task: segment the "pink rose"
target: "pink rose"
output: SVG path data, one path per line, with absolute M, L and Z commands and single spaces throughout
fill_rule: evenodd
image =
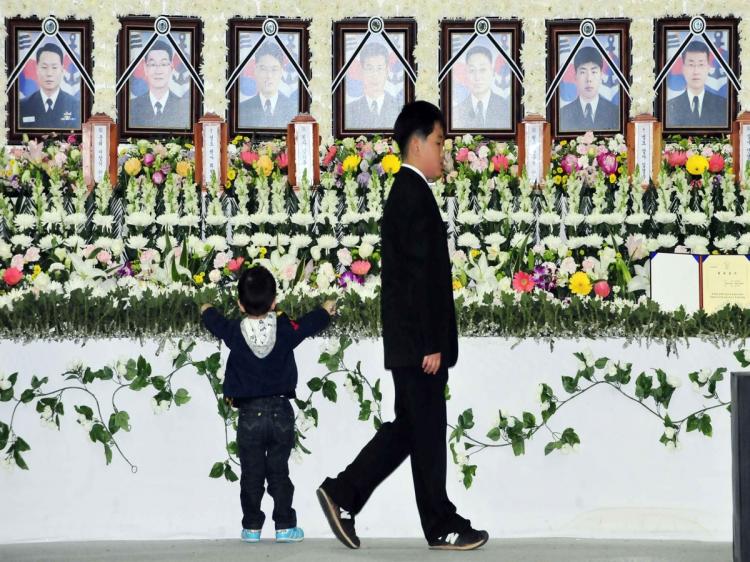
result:
M 362 276 L 366 275 L 371 269 L 371 265 L 369 261 L 361 260 L 357 260 L 352 263 L 350 268 L 353 273 L 357 275 Z
M 23 276 L 22 272 L 18 269 L 14 267 L 9 267 L 11 268 L 6 269 L 3 275 L 3 279 L 5 283 L 9 286 L 14 286 L 22 280 Z
M 337 148 L 335 145 L 331 145 L 328 150 L 322 162 L 323 166 L 327 166 L 333 161 L 336 156 L 337 152 Z
M 570 174 L 574 172 L 574 171 L 578 169 L 578 160 L 575 155 L 571 154 L 567 154 L 562 160 L 560 164 L 566 174 Z
M 287 168 L 289 159 L 288 156 L 288 152 L 284 152 L 280 153 L 277 159 L 277 163 L 280 169 L 284 169 Z
M 256 152 L 251 151 L 247 150 L 248 151 L 241 151 L 240 156 L 243 163 L 247 165 L 251 165 L 258 160 L 259 156 Z
M 709 163 L 708 170 L 713 173 L 717 173 L 723 171 L 725 163 L 724 159 L 722 155 L 718 153 L 714 153 L 709 159 Z
M 463 147 L 458 150 L 458 151 L 456 155 L 456 160 L 459 162 L 464 162 L 468 161 L 469 157 L 469 150 L 467 147 Z
M 95 248 L 96 247 L 92 244 L 90 244 L 86 246 L 82 249 L 83 257 L 88 259 Z
M 40 257 L 40 251 L 38 247 L 30 247 L 26 252 L 23 259 L 25 263 L 30 263 L 37 262 Z
M 146 166 L 150 166 L 154 163 L 155 159 L 155 157 L 152 153 L 148 153 L 144 155 L 142 160 L 144 165 Z
M 616 157 L 613 153 L 607 151 L 600 153 L 597 157 L 597 161 L 602 171 L 607 175 L 612 174 L 616 172 L 618 168 L 618 163 Z
M 25 263 L 24 256 L 17 254 L 11 259 L 11 268 L 14 268 L 19 270 L 20 271 L 22 270 Z
M 596 266 L 599 261 L 595 258 L 591 257 L 587 257 L 583 260 L 581 268 L 587 273 L 591 273 Z
M 287 281 L 291 281 L 295 278 L 297 270 L 297 263 L 289 263 L 283 267 L 280 273 L 283 280 Z
M 96 258 L 100 263 L 104 264 L 108 264 L 112 261 L 112 257 L 110 253 L 109 252 L 105 250 L 100 250 L 97 255 Z
M 602 298 L 606 298 L 611 292 L 609 284 L 606 280 L 599 280 L 594 285 L 594 291 L 596 295 Z
M 687 154 L 683 151 L 671 151 L 666 154 L 667 160 L 668 165 L 672 167 L 677 167 L 684 166 L 687 161 Z
M 224 252 L 216 253 L 215 259 L 214 257 L 213 265 L 215 269 L 220 269 L 227 265 L 230 260 L 230 255 Z
M 241 267 L 244 261 L 244 257 L 237 257 L 239 258 L 232 259 L 227 262 L 226 267 L 230 270 L 228 271 L 234 272 L 238 271 Z
M 163 183 L 165 179 L 165 176 L 163 172 L 159 170 L 157 170 L 157 171 L 153 173 L 152 178 L 153 183 L 158 185 Z
M 492 161 L 494 169 L 497 172 L 506 171 L 509 166 L 509 161 L 505 155 L 500 154 L 492 157 Z
M 70 144 L 75 144 L 77 139 L 75 134 L 70 134 L 67 138 L 67 142 Z

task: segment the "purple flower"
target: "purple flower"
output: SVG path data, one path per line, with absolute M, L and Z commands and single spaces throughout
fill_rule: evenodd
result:
M 157 171 L 153 173 L 152 178 L 153 183 L 156 184 L 161 184 L 163 183 L 165 179 L 165 175 L 159 170 L 157 170 Z
M 130 261 L 126 261 L 123 265 L 116 273 L 117 277 L 132 276 L 133 276 L 133 270 Z
M 361 172 L 357 177 L 357 181 L 360 185 L 365 186 L 369 185 L 370 178 L 370 174 L 367 172 Z
M 546 265 L 542 264 L 543 265 L 536 266 L 532 274 L 532 279 L 535 285 L 545 291 L 553 291 L 556 287 L 556 277 L 551 273 L 553 273 Z
M 341 275 L 338 281 L 341 287 L 345 288 L 351 283 L 356 283 L 360 285 L 364 284 L 363 278 L 359 276 L 350 271 L 347 271 Z
M 568 154 L 561 160 L 560 164 L 566 174 L 570 174 L 574 171 L 578 169 L 578 158 L 572 154 Z
M 151 166 L 155 160 L 155 156 L 151 153 L 148 153 L 144 155 L 143 160 L 143 164 L 146 166 Z
M 171 166 L 169 163 L 165 162 L 162 166 L 161 168 L 161 172 L 166 175 L 167 175 L 172 171 L 172 167 Z
M 616 157 L 613 153 L 607 151 L 600 153 L 597 157 L 597 161 L 602 171 L 607 175 L 615 173 L 618 169 L 618 165 Z

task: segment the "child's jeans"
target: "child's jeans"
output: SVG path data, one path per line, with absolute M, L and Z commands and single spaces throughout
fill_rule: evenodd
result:
M 237 441 L 241 466 L 241 503 L 243 514 L 242 524 L 244 529 L 260 530 L 266 517 L 261 510 L 261 502 L 264 492 L 264 483 L 268 483 L 268 492 L 274 500 L 273 518 L 276 530 L 296 527 L 296 513 L 292 506 L 294 487 L 289 477 L 288 460 L 294 444 L 294 413 L 289 399 L 280 396 L 239 400 L 239 422 L 237 434 Z

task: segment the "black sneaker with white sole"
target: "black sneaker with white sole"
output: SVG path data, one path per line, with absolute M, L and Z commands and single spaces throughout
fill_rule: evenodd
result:
M 482 530 L 476 530 L 470 527 L 461 532 L 452 532 L 429 542 L 429 548 L 439 550 L 452 550 L 465 551 L 477 549 L 485 544 L 488 540 L 489 536 L 487 532 Z
M 316 492 L 319 501 L 328 522 L 335 536 L 346 546 L 352 549 L 358 549 L 360 546 L 360 541 L 356 534 L 354 523 L 354 516 L 336 504 L 322 487 L 319 487 Z

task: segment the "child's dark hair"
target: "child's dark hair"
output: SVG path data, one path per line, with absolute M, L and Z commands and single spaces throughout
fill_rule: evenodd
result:
M 424 101 L 414 101 L 404 106 L 396 120 L 393 137 L 398 145 L 403 157 L 407 156 L 409 140 L 415 135 L 423 140 L 432 133 L 436 123 L 441 125 L 443 132 L 446 130 L 446 126 L 444 117 L 440 109 L 431 103 Z
M 261 266 L 256 266 L 245 270 L 242 274 L 238 282 L 238 292 L 239 300 L 244 308 L 246 313 L 252 316 L 259 316 L 269 312 L 276 297 L 277 288 L 275 279 L 271 273 L 265 268 Z

